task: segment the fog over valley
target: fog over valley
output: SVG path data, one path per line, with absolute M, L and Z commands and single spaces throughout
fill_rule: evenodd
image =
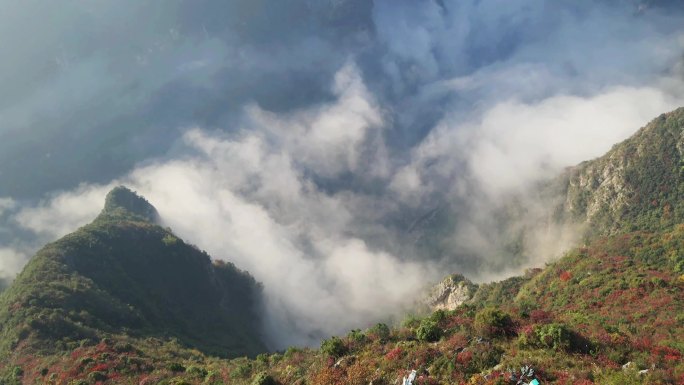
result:
M 263 328 L 270 349 L 283 349 L 292 345 L 318 346 L 322 338 L 405 315 L 427 286 L 456 271 L 479 283 L 505 278 L 545 264 L 581 241 L 581 227 L 550 220 L 559 198 L 549 186 L 569 167 L 600 156 L 662 113 L 684 105 L 684 9 L 677 1 L 463 0 L 326 0 L 232 0 L 152 1 L 114 0 L 45 2 L 0 0 L 0 243 L 0 283 L 9 283 L 40 247 L 92 221 L 102 209 L 108 191 L 121 184 L 133 189 L 157 208 L 163 225 L 216 259 L 232 262 L 264 285 Z

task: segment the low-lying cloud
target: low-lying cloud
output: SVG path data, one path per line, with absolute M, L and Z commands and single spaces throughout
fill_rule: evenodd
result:
M 91 220 L 103 206 L 103 196 L 115 184 L 126 183 L 149 199 L 160 211 L 163 221 L 185 239 L 208 251 L 214 258 L 230 260 L 250 272 L 266 286 L 266 330 L 273 347 L 281 348 L 293 344 L 314 344 L 326 335 L 343 333 L 402 312 L 429 282 L 436 280 L 450 268 L 463 270 L 458 252 L 474 253 L 493 264 L 468 271 L 475 279 L 519 272 L 521 264 L 512 262 L 510 271 L 502 270 L 502 251 L 492 250 L 492 241 L 502 235 L 492 232 L 496 203 L 530 188 L 535 183 L 580 160 L 597 156 L 659 112 L 673 107 L 675 102 L 657 90 L 617 88 L 589 98 L 556 96 L 531 105 L 511 101 L 495 105 L 476 121 L 452 125 L 447 118 L 412 152 L 412 162 L 398 168 L 387 155 L 382 139 L 383 113 L 363 83 L 357 68 L 351 64 L 339 71 L 332 86 L 336 101 L 284 115 L 249 106 L 245 126 L 233 135 L 214 133 L 198 128 L 189 129 L 183 137 L 185 157 L 151 163 L 105 185 L 83 185 L 72 191 L 55 195 L 36 207 L 24 207 L 13 216 L 16 223 L 44 238 L 56 238 Z M 468 204 L 472 211 L 463 211 L 451 241 L 455 249 L 452 260 L 427 260 L 419 255 L 399 255 L 375 246 L 396 241 L 401 246 L 403 233 L 382 224 L 383 217 L 438 193 Z M 340 188 L 329 192 L 316 183 L 317 178 L 328 178 L 348 172 L 371 179 L 387 193 Z M 530 245 L 541 248 L 521 265 L 540 263 L 568 245 L 557 242 L 565 229 L 544 228 Z M 430 181 L 452 181 L 452 185 L 433 185 Z M 547 243 L 556 248 L 551 254 Z
M 478 281 L 508 276 L 549 260 L 574 243 L 579 229 L 545 222 L 549 207 L 535 195 L 535 185 L 579 162 L 598 156 L 661 113 L 684 104 L 682 65 L 684 16 L 678 9 L 601 1 L 590 4 L 544 0 L 484 1 L 344 1 L 315 5 L 292 0 L 252 14 L 264 4 L 236 1 L 226 5 L 207 0 L 199 8 L 179 0 L 138 35 L 136 22 L 120 34 L 99 35 L 99 22 L 81 26 L 94 40 L 69 39 L 73 31 L 56 21 L 37 30 L 73 43 L 53 53 L 58 66 L 44 71 L 27 66 L 44 77 L 20 92 L 20 81 L 11 81 L 17 100 L 0 90 L 0 117 L 0 133 L 14 140 L 0 142 L 0 159 L 13 159 L 0 167 L 0 176 L 9 180 L 0 203 L 0 278 L 14 276 L 34 250 L 92 220 L 102 208 L 107 190 L 124 183 L 148 198 L 160 211 L 163 221 L 187 241 L 252 273 L 265 287 L 265 330 L 274 349 L 293 344 L 316 345 L 321 338 L 400 314 L 426 284 L 449 272 L 461 272 Z M 98 10 L 67 9 L 67 20 L 101 20 Z M 131 3 L 110 3 L 111 14 L 126 20 Z M 512 253 L 505 243 L 524 233 L 523 252 Z M 296 16 L 306 21 L 291 27 Z

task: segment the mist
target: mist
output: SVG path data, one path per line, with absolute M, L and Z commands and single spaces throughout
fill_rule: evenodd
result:
M 264 328 L 271 348 L 320 344 L 320 339 L 404 314 L 423 288 L 449 272 L 460 272 L 479 282 L 506 277 L 551 260 L 576 243 L 582 228 L 547 222 L 549 202 L 537 198 L 539 184 L 557 176 L 564 168 L 601 155 L 658 115 L 684 104 L 682 61 L 684 54 L 684 10 L 669 2 L 577 2 L 532 0 L 490 1 L 346 1 L 326 2 L 286 1 L 273 6 L 260 1 L 148 3 L 102 1 L 97 7 L 70 0 L 58 7 L 6 2 L 0 37 L 0 54 L 13 58 L 0 66 L 0 136 L 0 279 L 11 279 L 39 247 L 91 221 L 101 209 L 108 189 L 123 183 L 144 196 L 160 211 L 163 224 L 216 259 L 231 261 L 265 285 Z M 511 253 L 506 242 L 524 233 L 523 252 Z

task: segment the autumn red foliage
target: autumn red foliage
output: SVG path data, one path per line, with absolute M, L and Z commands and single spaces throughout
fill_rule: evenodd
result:
M 559 279 L 564 282 L 566 282 L 572 279 L 572 274 L 568 271 L 562 271 L 559 275 Z

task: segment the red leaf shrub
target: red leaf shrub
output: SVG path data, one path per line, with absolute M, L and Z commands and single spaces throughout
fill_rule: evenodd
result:
M 403 354 L 403 349 L 400 347 L 396 347 L 388 352 L 385 356 L 387 360 L 392 361 L 394 361 L 400 358 Z
M 568 271 L 562 271 L 559 276 L 559 279 L 564 282 L 565 282 L 569 281 L 572 277 L 572 274 Z
M 93 366 L 90 370 L 92 372 L 99 371 L 104 372 L 108 371 L 109 367 L 107 364 L 103 363 Z
M 535 323 L 547 323 L 551 322 L 552 318 L 552 314 L 549 312 L 539 309 L 531 311 L 530 316 L 530 320 Z
M 461 352 L 457 354 L 456 358 L 456 362 L 462 365 L 468 365 L 472 359 L 473 355 L 472 351 L 467 350 Z

